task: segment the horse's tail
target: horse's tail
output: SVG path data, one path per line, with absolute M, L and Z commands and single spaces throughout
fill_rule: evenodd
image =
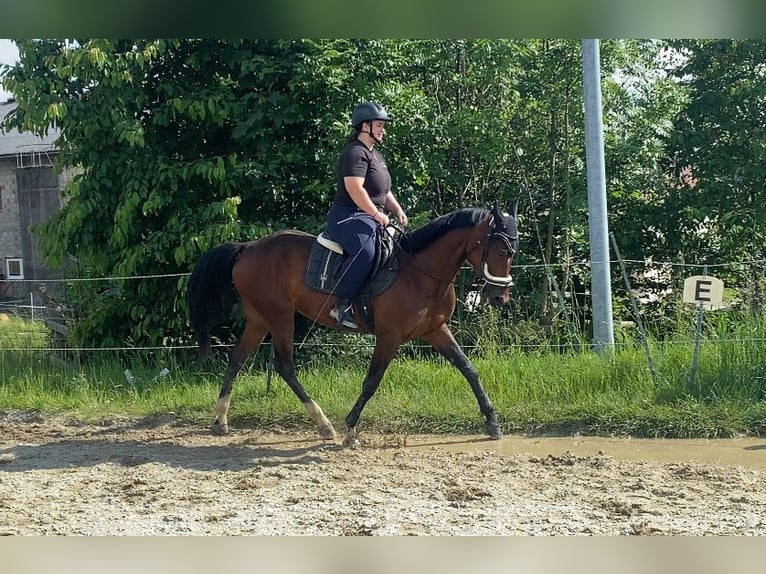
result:
M 199 260 L 192 271 L 187 285 L 187 301 L 191 326 L 197 336 L 200 356 L 204 358 L 208 356 L 210 351 L 210 331 L 218 319 L 230 313 L 238 297 L 232 279 L 232 269 L 245 244 L 241 243 L 226 243 L 215 247 L 204 254 Z

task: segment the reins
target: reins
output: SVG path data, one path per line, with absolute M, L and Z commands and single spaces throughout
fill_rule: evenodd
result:
M 480 268 L 475 274 L 474 282 L 482 282 L 494 285 L 505 285 L 502 280 L 497 280 L 486 271 L 486 256 L 490 241 L 494 238 L 502 239 L 510 251 L 515 252 L 512 246 L 512 241 L 516 239 L 501 231 L 497 231 L 493 225 L 481 239 L 466 250 L 463 260 L 467 259 L 470 254 L 479 246 L 484 243 Z M 413 254 L 407 251 L 398 239 L 406 234 L 401 227 L 393 223 L 389 223 L 387 227 L 393 228 L 398 234 L 390 236 L 393 242 L 400 252 L 408 257 L 410 263 L 416 270 L 441 284 L 455 284 L 455 276 L 449 279 L 436 276 L 418 264 Z M 319 316 L 324 310 L 334 292 L 330 291 L 318 314 L 313 320 L 312 323 L 304 337 L 297 347 L 300 350 L 315 327 Z M 372 236 L 367 238 L 368 242 Z M 354 257 L 358 256 L 357 252 Z
M 484 245 L 479 270 L 475 272 L 475 280 L 498 286 L 507 286 L 512 284 L 504 278 L 496 278 L 490 274 L 486 268 L 486 256 L 490 241 L 495 238 L 500 238 L 505 244 L 509 251 L 515 253 L 512 243 L 518 237 L 512 237 L 508 234 L 491 228 L 474 247 L 467 249 L 465 254 L 464 261 L 468 257 L 473 250 L 484 242 Z M 455 282 L 454 278 L 447 280 L 436 276 L 424 269 L 416 263 L 413 255 L 405 250 L 396 237 L 393 237 L 394 243 L 398 246 L 400 251 L 408 256 L 413 267 L 425 275 L 441 283 L 446 283 L 451 284 Z M 388 224 L 392 227 L 402 236 L 405 232 L 395 224 Z
M 447 280 L 436 276 L 424 269 L 416 263 L 414 255 L 406 251 L 396 236 L 392 236 L 394 243 L 399 249 L 399 251 L 409 257 L 409 261 L 414 268 L 423 274 L 441 283 L 451 284 L 455 282 L 454 278 Z M 400 227 L 390 222 L 389 226 L 393 228 L 401 237 L 405 232 Z M 467 251 L 466 258 L 468 253 Z

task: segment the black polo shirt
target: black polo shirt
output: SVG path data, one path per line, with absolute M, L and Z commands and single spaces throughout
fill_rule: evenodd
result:
M 364 177 L 364 187 L 373 203 L 381 210 L 384 206 L 386 196 L 391 187 L 391 178 L 384 160 L 380 154 L 370 149 L 359 140 L 352 140 L 345 145 L 339 161 L 339 176 L 334 201 L 338 205 L 354 206 L 355 204 L 344 185 L 344 176 Z

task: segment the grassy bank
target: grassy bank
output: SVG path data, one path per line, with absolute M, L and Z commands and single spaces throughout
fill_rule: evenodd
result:
M 702 345 L 697 377 L 690 377 L 693 349 L 690 342 L 668 342 L 651 346 L 655 372 L 650 371 L 645 351 L 637 345 L 622 345 L 608 358 L 590 352 L 574 353 L 495 351 L 472 357 L 506 432 L 664 437 L 723 437 L 766 433 L 766 343 L 717 340 Z M 96 420 L 116 416 L 149 417 L 169 412 L 193 424 L 208 426 L 224 368 L 221 357 L 202 367 L 168 357 L 147 363 L 118 356 L 82 361 L 79 366 L 53 358 L 43 329 L 17 324 L 12 328 L 6 323 L 0 329 L 0 411 L 21 410 L 70 413 L 79 418 Z M 403 357 L 395 360 L 362 416 L 362 429 L 416 433 L 481 433 L 483 422 L 468 384 L 454 368 L 439 359 Z M 233 427 L 311 427 L 303 407 L 285 384 L 275 374 L 268 391 L 263 356 L 241 374 L 235 384 L 230 420 Z M 309 359 L 299 370 L 299 378 L 340 432 L 344 419 L 358 395 L 370 353 L 361 350 L 353 358 L 333 361 Z M 165 377 L 158 376 L 162 367 L 170 371 Z

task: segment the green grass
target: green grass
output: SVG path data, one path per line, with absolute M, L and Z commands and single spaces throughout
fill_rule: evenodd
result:
M 506 432 L 663 437 L 725 437 L 766 432 L 766 345 L 757 338 L 746 341 L 708 338 L 703 345 L 696 379 L 690 376 L 693 346 L 689 341 L 652 342 L 652 354 L 657 371 L 652 375 L 643 349 L 637 345 L 619 346 L 611 357 L 590 352 L 492 351 L 472 358 Z M 102 354 L 76 362 L 51 359 L 45 332 L 34 326 L 0 324 L 0 410 L 31 410 L 46 413 L 67 413 L 79 418 L 94 420 L 116 416 L 147 417 L 169 413 L 193 424 L 209 425 L 225 365 L 221 357 L 203 366 L 184 364 L 167 357 L 148 363 L 118 355 L 105 359 Z M 362 414 L 361 424 L 365 430 L 416 433 L 482 433 L 483 421 L 470 387 L 457 370 L 442 360 L 399 357 L 391 364 L 379 389 Z M 268 393 L 263 357 L 243 370 L 235 385 L 229 421 L 235 427 L 280 428 L 312 428 L 304 409 L 285 383 L 274 373 Z M 370 352 L 357 350 L 350 359 L 298 358 L 300 380 L 339 431 L 358 395 Z M 171 370 L 167 378 L 154 379 L 165 365 Z M 130 369 L 135 379 L 128 381 L 123 371 Z
M 42 349 L 48 347 L 51 339 L 50 332 L 42 322 L 26 320 L 10 316 L 0 312 L 0 349 L 11 349 L 21 351 L 35 349 Z

